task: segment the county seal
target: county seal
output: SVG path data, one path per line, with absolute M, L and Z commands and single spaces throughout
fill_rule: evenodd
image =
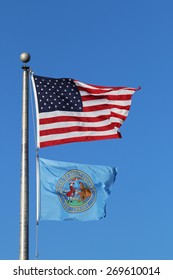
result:
M 92 180 L 90 176 L 84 172 L 80 170 L 75 170 L 75 169 L 67 172 L 63 175 L 57 183 L 56 188 L 56 192 L 61 203 L 63 207 L 67 212 L 74 213 L 78 213 L 83 212 L 87 210 L 93 206 L 96 200 L 96 189 Z

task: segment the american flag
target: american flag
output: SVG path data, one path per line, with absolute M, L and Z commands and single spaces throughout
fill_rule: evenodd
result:
M 134 92 L 139 89 L 124 87 L 119 87 L 97 86 L 81 82 L 77 80 L 66 78 L 51 78 L 32 75 L 32 79 L 35 96 L 37 119 L 37 133 L 38 147 L 43 147 L 67 143 L 107 139 L 114 138 L 121 138 L 121 135 L 119 131 L 120 127 L 127 117 L 131 104 L 131 99 Z

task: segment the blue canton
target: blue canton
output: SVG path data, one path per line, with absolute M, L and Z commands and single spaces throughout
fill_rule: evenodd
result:
M 82 112 L 82 108 L 83 109 L 81 96 L 79 91 L 73 80 L 74 79 L 65 78 L 61 78 L 57 79 L 37 76 L 34 75 L 34 80 L 35 82 L 38 101 L 39 113 L 57 111 L 55 110 L 65 111 Z

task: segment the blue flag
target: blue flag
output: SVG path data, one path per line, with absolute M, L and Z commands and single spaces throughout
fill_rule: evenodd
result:
M 55 220 L 59 221 L 66 220 L 72 220 L 83 221 L 98 220 L 106 216 L 106 202 L 117 174 L 117 169 L 112 167 L 97 165 L 89 165 L 72 163 L 60 162 L 39 158 L 40 182 L 40 220 Z

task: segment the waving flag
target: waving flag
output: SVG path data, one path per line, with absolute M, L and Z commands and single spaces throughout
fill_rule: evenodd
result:
M 32 79 L 34 90 L 36 103 L 37 123 L 37 142 L 38 147 L 43 147 L 66 143 L 75 142 L 98 140 L 114 138 L 122 138 L 119 129 L 120 127 L 127 117 L 130 108 L 132 95 L 138 89 L 123 87 L 106 87 L 87 84 L 72 79 L 64 78 L 57 79 L 44 77 L 33 75 Z
M 98 165 L 91 165 L 71 163 L 61 162 L 39 158 L 40 180 L 40 220 L 56 220 L 60 221 L 65 220 L 74 220 L 83 221 L 98 220 L 106 216 L 106 205 L 107 199 L 110 194 L 112 186 L 115 180 L 117 172 L 116 168 Z

